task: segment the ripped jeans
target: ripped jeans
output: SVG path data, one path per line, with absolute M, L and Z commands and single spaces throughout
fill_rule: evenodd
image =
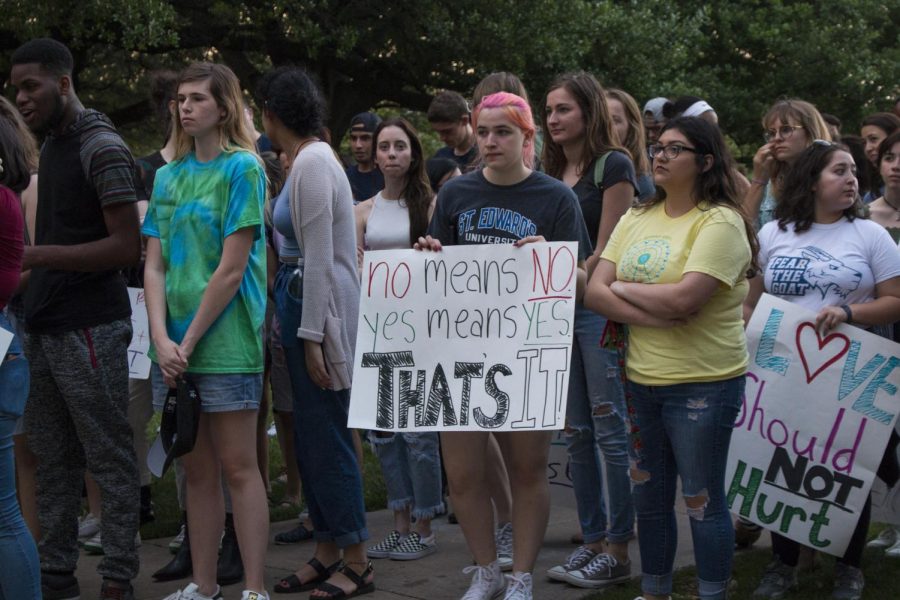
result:
M 395 511 L 410 509 L 412 517 L 416 519 L 431 519 L 444 510 L 441 476 L 439 440 L 439 434 L 435 432 L 411 432 L 389 433 L 369 431 L 369 439 L 381 464 L 388 497 L 388 508 Z
M 600 348 L 600 341 L 606 322 L 605 318 L 577 304 L 575 313 L 574 330 L 565 433 L 571 475 L 581 529 L 585 543 L 594 543 L 605 539 L 614 543 L 626 542 L 634 536 L 634 512 L 629 475 L 628 444 L 625 421 L 625 400 L 616 351 Z M 607 494 L 609 501 L 608 512 L 604 497 L 604 478 L 599 453 L 602 453 L 605 465 Z
M 661 386 L 647 386 L 628 381 L 633 493 L 638 520 L 643 593 L 666 595 L 672 592 L 672 574 L 677 541 L 677 531 L 675 510 L 676 478 L 680 475 L 691 528 L 698 579 L 699 598 L 724 600 L 731 575 L 734 546 L 734 531 L 725 496 L 725 470 L 731 434 L 744 391 L 745 379 L 744 375 L 729 380 Z

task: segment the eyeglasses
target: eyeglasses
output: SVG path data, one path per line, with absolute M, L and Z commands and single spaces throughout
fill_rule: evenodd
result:
M 767 143 L 774 139 L 778 135 L 780 135 L 782 139 L 786 140 L 791 137 L 796 129 L 803 129 L 803 125 L 783 125 L 775 129 L 766 129 L 763 136 Z
M 667 145 L 653 144 L 647 149 L 651 158 L 655 158 L 662 154 L 664 154 L 667 159 L 671 160 L 677 158 L 682 151 L 697 152 L 695 148 L 688 147 L 681 144 L 671 144 Z

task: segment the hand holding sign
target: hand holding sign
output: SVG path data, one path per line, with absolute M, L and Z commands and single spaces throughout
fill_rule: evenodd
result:
M 840 325 L 828 336 L 817 331 L 813 314 L 792 304 L 764 294 L 747 328 L 748 348 L 751 360 L 743 408 L 736 421 L 729 453 L 726 480 L 727 499 L 732 512 L 794 540 L 837 556 L 843 556 L 866 500 L 900 406 L 896 393 L 900 384 L 900 346 L 855 327 Z
M 564 422 L 574 314 L 577 262 L 574 243 L 529 243 L 522 247 L 499 245 L 441 247 L 436 240 L 421 237 L 419 245 L 441 253 L 398 250 L 366 253 L 362 274 L 362 291 L 349 424 L 353 427 L 399 431 L 562 429 Z

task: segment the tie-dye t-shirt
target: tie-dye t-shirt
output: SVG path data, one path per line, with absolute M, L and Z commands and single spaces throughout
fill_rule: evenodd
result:
M 254 373 L 263 371 L 262 329 L 266 303 L 266 255 L 263 231 L 263 206 L 265 195 L 265 174 L 257 158 L 247 151 L 223 152 L 207 163 L 200 163 L 192 152 L 160 169 L 156 175 L 152 196 L 142 230 L 145 235 L 160 239 L 163 261 L 166 268 L 167 328 L 169 337 L 177 343 L 181 342 L 198 308 L 209 281 L 222 258 L 225 238 L 243 228 L 254 228 L 254 240 L 240 286 L 236 294 L 198 343 L 189 361 L 188 371 L 198 373 Z M 150 358 L 157 360 L 151 348 Z

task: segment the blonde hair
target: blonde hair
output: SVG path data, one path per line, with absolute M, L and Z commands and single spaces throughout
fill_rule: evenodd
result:
M 254 140 L 243 116 L 244 102 L 238 78 L 231 69 L 224 65 L 207 62 L 197 62 L 186 67 L 179 75 L 177 83 L 178 88 L 184 83 L 208 80 L 210 93 L 217 105 L 225 113 L 219 124 L 219 145 L 225 153 L 243 150 L 253 153 L 259 160 Z M 175 152 L 175 160 L 181 159 L 194 148 L 194 139 L 185 132 L 181 124 L 180 118 L 175 118 L 174 122 Z

